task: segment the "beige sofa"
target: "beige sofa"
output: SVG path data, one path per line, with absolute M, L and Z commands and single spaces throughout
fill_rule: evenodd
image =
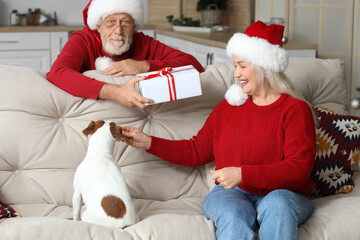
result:
M 232 83 L 232 64 L 208 67 L 201 77 L 203 96 L 155 105 L 146 110 L 124 107 L 116 102 L 99 100 L 83 99 L 72 96 L 54 86 L 45 79 L 45 73 L 38 70 L 4 65 L 0 66 L 0 200 L 11 206 L 23 216 L 0 220 L 0 238 L 9 240 L 18 239 L 30 240 L 49 239 L 119 239 L 174 240 L 178 239 L 209 240 L 216 238 L 216 229 L 211 221 L 202 216 L 202 200 L 214 185 L 208 174 L 209 166 L 195 168 L 173 165 L 157 158 L 141 150 L 132 148 L 123 143 L 116 143 L 114 151 L 114 155 L 124 174 L 137 211 L 140 217 L 140 222 L 126 229 L 114 229 L 72 220 L 72 186 L 74 171 L 84 157 L 87 147 L 87 139 L 81 132 L 91 120 L 110 120 L 122 125 L 128 125 L 137 127 L 152 135 L 174 139 L 189 138 L 196 134 L 213 108 L 222 100 L 226 90 Z M 356 186 L 351 193 L 312 199 L 315 209 L 313 215 L 299 230 L 299 239 L 356 240 L 360 239 L 360 180 L 359 173 L 355 172 L 354 179 Z M 296 87 L 310 103 L 332 109 L 342 114 L 347 114 L 347 96 L 343 62 L 336 60 L 302 59 L 290 59 L 289 67 L 286 73 Z M 109 77 L 105 80 L 120 83 L 128 78 L 113 79 Z M 94 71 L 86 74 L 102 77 Z

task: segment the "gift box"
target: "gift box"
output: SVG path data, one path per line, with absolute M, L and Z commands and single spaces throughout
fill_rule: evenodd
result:
M 165 68 L 158 71 L 151 72 L 139 74 L 136 76 L 146 76 L 146 79 L 138 82 L 138 86 L 140 94 L 144 97 L 154 100 L 154 104 L 159 103 L 171 101 L 175 101 L 181 99 L 202 95 L 199 72 L 191 65 L 181 67 L 173 68 Z

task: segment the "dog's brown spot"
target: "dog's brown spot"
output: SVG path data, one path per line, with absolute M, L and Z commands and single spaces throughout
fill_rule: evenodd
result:
M 111 122 L 110 125 L 110 131 L 113 137 L 118 141 L 123 141 L 124 139 L 124 138 L 122 134 L 122 130 L 120 126 L 118 126 L 113 122 Z
M 107 215 L 114 218 L 123 218 L 126 213 L 126 206 L 123 201 L 119 198 L 115 196 L 111 195 L 104 196 L 101 202 L 101 205 Z
M 91 135 L 95 133 L 97 129 L 101 128 L 105 123 L 105 121 L 101 120 L 95 122 L 93 121 L 92 120 L 89 124 L 87 128 L 82 131 L 85 136 Z

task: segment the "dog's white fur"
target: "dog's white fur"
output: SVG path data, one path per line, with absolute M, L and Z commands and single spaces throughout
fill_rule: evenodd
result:
M 84 159 L 78 167 L 75 174 L 73 185 L 75 190 L 73 197 L 74 220 L 80 220 L 81 204 L 83 199 L 86 209 L 81 216 L 81 220 L 87 222 L 101 225 L 109 227 L 113 227 L 122 228 L 134 224 L 139 221 L 128 190 L 126 182 L 119 167 L 114 161 L 112 152 L 116 140 L 113 136 L 110 130 L 110 122 L 99 121 L 90 123 L 88 128 L 84 130 L 84 134 L 91 124 L 101 126 L 100 128 L 95 128 L 95 132 L 89 133 L 89 141 L 87 154 Z M 124 210 L 119 204 L 114 204 L 114 199 L 124 203 L 127 211 L 123 217 L 111 217 L 108 213 L 117 212 Z M 106 196 L 110 196 L 111 201 L 107 204 L 107 214 L 104 210 L 103 203 Z M 113 122 L 112 124 L 117 127 Z

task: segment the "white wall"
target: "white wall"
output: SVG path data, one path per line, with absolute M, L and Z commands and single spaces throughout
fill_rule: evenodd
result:
M 29 8 L 40 8 L 44 13 L 52 15 L 56 11 L 59 25 L 71 25 L 69 26 L 83 25 L 82 11 L 87 4 L 88 4 L 89 0 L 0 0 L 0 25 L 9 25 L 9 15 L 12 9 L 17 9 L 19 13 L 27 13 Z M 145 10 L 147 7 L 147 0 L 141 0 L 144 2 Z M 147 19 L 147 11 L 145 11 L 145 19 Z

